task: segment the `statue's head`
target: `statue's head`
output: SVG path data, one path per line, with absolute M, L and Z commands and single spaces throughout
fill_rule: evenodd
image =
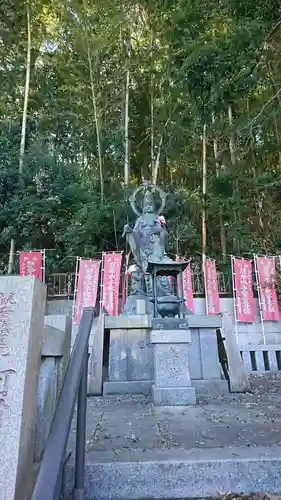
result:
M 155 208 L 153 196 L 149 191 L 146 191 L 144 195 L 143 202 L 143 213 L 153 213 L 155 212 Z

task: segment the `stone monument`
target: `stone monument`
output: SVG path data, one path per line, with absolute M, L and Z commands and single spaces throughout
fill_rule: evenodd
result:
M 153 402 L 158 405 L 179 405 L 196 404 L 195 389 L 191 386 L 188 359 L 188 353 L 191 336 L 187 324 L 183 319 L 189 312 L 186 307 L 182 288 L 178 290 L 178 277 L 186 267 L 187 262 L 176 262 L 169 258 L 166 251 L 167 241 L 167 231 L 166 222 L 162 214 L 165 207 L 166 195 L 162 190 L 152 184 L 144 183 L 135 191 L 130 199 L 132 209 L 138 216 L 133 228 L 126 224 L 124 228 L 124 233 L 134 258 L 134 263 L 131 275 L 131 289 L 124 308 L 124 316 L 127 316 L 127 329 L 123 323 L 123 328 L 115 329 L 111 333 L 109 369 L 109 382 L 104 386 L 108 393 L 114 384 L 119 383 L 120 389 L 135 387 L 135 392 L 152 390 Z M 143 327 L 146 321 L 140 317 L 138 324 L 134 326 L 137 320 L 141 302 L 145 304 L 142 312 L 146 314 L 152 322 L 149 329 Z M 144 190 L 141 212 L 137 205 L 137 195 Z M 157 191 L 160 196 L 160 208 L 156 209 L 154 197 Z M 120 357 L 121 352 L 126 353 L 122 364 Z M 174 291 L 169 278 L 174 279 Z
M 0 277 L 0 460 L 1 466 L 0 489 L 0 500 L 28 500 L 33 486 L 31 479 L 35 439 L 38 379 L 40 370 L 41 348 L 44 323 L 46 288 L 44 284 L 33 277 L 7 276 L 9 277 Z
M 138 217 L 133 226 L 126 224 L 124 228 L 124 235 L 130 248 L 134 261 L 130 267 L 129 293 L 122 316 L 116 317 L 105 317 L 105 329 L 110 330 L 109 367 L 107 380 L 103 385 L 104 394 L 151 394 L 155 405 L 181 406 L 195 404 L 195 391 L 201 393 L 218 393 L 228 391 L 227 381 L 221 379 L 216 336 L 216 328 L 221 328 L 221 316 L 197 316 L 186 308 L 182 282 L 182 273 L 189 262 L 175 262 L 167 256 L 167 225 L 162 213 L 165 207 L 166 195 L 161 189 L 146 182 L 137 188 L 130 199 L 132 209 Z M 155 197 L 158 192 L 160 199 L 159 209 L 156 208 Z M 142 203 L 138 203 L 137 196 L 144 191 Z

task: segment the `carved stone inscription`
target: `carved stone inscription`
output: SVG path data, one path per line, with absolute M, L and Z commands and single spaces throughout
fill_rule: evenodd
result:
M 14 293 L 6 293 L 0 292 L 0 356 L 6 356 L 10 354 L 10 350 L 7 341 L 9 336 L 10 330 L 10 318 L 14 308 L 13 306 L 16 304 L 15 295 Z M 1 368 L 1 357 L 0 359 L 0 370 Z
M 0 430 L 2 425 L 3 411 L 5 407 L 6 403 L 6 399 L 8 395 L 9 385 L 11 376 L 16 373 L 14 369 L 7 369 L 9 370 L 4 370 L 0 371 Z
M 14 369 L 8 368 L 3 370 L 3 357 L 9 356 L 10 354 L 9 342 L 8 342 L 10 331 L 11 326 L 10 321 L 11 315 L 13 312 L 16 302 L 14 293 L 8 293 L 0 292 L 0 429 L 2 425 L 3 411 L 5 407 L 9 389 L 10 379 L 11 376 L 16 373 Z

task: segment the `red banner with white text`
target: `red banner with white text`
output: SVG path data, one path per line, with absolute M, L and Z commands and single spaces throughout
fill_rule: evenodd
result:
M 97 298 L 99 277 L 100 267 L 101 261 L 89 259 L 80 259 L 79 271 L 77 289 L 76 296 L 73 323 L 75 324 L 79 324 L 81 320 L 84 307 L 95 307 Z
M 257 276 L 259 288 L 260 298 L 263 320 L 268 321 L 276 321 L 280 320 L 280 313 L 278 303 L 277 295 L 275 286 L 276 272 L 276 261 L 274 257 L 255 257 L 256 259 Z
M 120 277 L 122 258 L 122 253 L 105 253 L 103 259 L 103 305 L 106 310 L 110 316 L 118 316 L 119 295 Z
M 38 251 L 32 252 L 26 252 L 22 251 L 19 255 L 19 264 L 20 276 L 34 276 L 42 281 L 43 281 L 43 257 L 42 252 Z
M 233 270 L 234 276 L 235 294 L 236 316 L 238 321 L 249 323 L 255 323 L 255 304 L 253 290 L 252 267 L 252 260 L 233 258 Z
M 204 281 L 206 298 L 207 314 L 212 315 L 219 314 L 221 310 L 220 311 L 219 289 L 218 284 L 218 280 L 216 268 L 216 261 L 208 258 L 204 258 Z
M 195 312 L 195 307 L 193 293 L 192 273 L 191 266 L 189 263 L 183 273 L 183 289 L 185 301 L 186 306 L 190 311 Z M 178 277 L 178 285 L 179 291 L 181 294 L 180 278 L 181 280 L 180 274 Z

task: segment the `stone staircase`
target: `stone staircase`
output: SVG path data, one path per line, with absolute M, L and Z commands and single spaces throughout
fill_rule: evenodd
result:
M 183 408 L 155 408 L 148 397 L 140 396 L 113 396 L 93 398 L 88 398 L 86 468 L 85 473 L 86 500 L 114 500 L 201 498 L 218 497 L 220 492 L 265 491 L 277 494 L 281 491 L 280 471 L 281 461 L 279 444 L 281 440 L 281 419 L 280 415 L 281 395 L 281 384 L 279 380 L 264 382 L 259 379 L 252 381 L 253 394 L 226 394 L 222 396 L 199 396 L 197 405 Z M 72 455 L 66 467 L 66 494 L 71 492 L 74 461 Z M 74 449 L 70 437 L 69 449 Z

